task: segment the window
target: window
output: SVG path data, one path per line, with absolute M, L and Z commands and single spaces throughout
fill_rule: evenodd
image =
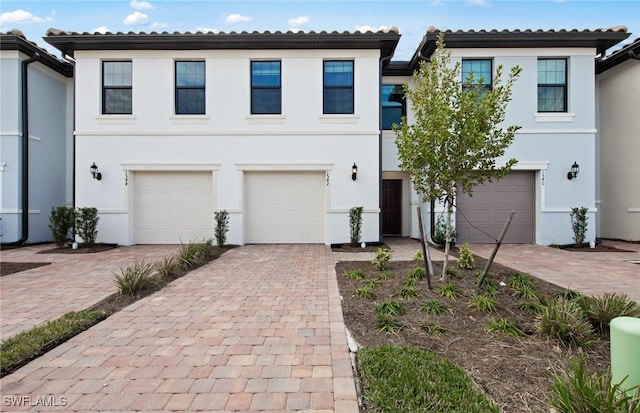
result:
M 103 88 L 102 95 L 102 114 L 132 114 L 132 61 L 103 61 L 103 75 L 102 84 Z
M 323 82 L 324 82 L 323 105 L 323 114 L 354 114 L 354 76 L 353 72 L 354 66 L 354 61 L 324 61 Z
M 489 59 L 462 59 L 462 81 L 465 83 L 470 76 L 474 84 L 479 81 L 482 80 L 482 93 L 491 90 L 492 86 L 492 61 Z
M 175 83 L 176 87 L 175 98 L 175 114 L 205 114 L 205 62 L 199 61 L 176 61 L 176 65 L 175 74 L 176 78 Z
M 251 114 L 281 114 L 281 61 L 251 61 Z
M 393 124 L 400 124 L 402 116 L 406 115 L 406 103 L 403 87 L 402 85 L 382 85 L 382 130 L 391 130 Z
M 567 63 L 566 59 L 538 59 L 538 112 L 567 112 L 567 74 L 566 76 Z

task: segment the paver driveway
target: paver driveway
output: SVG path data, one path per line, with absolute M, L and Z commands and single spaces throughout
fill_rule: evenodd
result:
M 195 270 L 156 293 L 133 304 L 10 375 L 0 380 L 3 410 L 27 410 L 41 397 L 53 396 L 49 400 L 60 405 L 57 410 L 84 411 L 96 410 L 123 411 L 295 411 L 358 412 L 358 407 L 331 250 L 323 245 L 275 245 L 271 246 L 247 246 L 231 250 L 218 259 Z

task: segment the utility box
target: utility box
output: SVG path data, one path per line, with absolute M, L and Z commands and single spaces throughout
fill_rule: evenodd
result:
M 625 379 L 620 389 L 631 389 L 635 390 L 640 384 L 640 318 L 630 317 L 616 317 L 610 323 L 610 347 L 612 384 L 618 384 Z

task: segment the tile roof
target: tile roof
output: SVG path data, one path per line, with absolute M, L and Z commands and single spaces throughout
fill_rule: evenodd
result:
M 633 42 L 614 52 L 608 56 L 606 56 L 596 61 L 596 74 L 602 73 L 630 59 L 640 60 L 640 38 L 636 38 Z
M 39 61 L 51 69 L 66 77 L 73 77 L 73 65 L 67 61 L 58 58 L 46 50 L 38 46 L 35 42 L 29 41 L 23 33 L 19 29 L 14 29 L 4 33 L 0 33 L 0 50 L 16 50 L 31 57 L 38 53 Z

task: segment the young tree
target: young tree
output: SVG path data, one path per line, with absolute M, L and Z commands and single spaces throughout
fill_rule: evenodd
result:
M 511 158 L 501 167 L 496 166 L 496 158 L 501 157 L 513 141 L 519 126 L 502 127 L 507 106 L 511 98 L 512 86 L 522 70 L 519 66 L 512 67 L 506 82 L 502 82 L 502 66 L 497 66 L 490 90 L 483 90 L 483 79 L 475 77 L 471 74 L 462 81 L 460 63 L 451 64 L 451 51 L 445 49 L 444 34 L 439 32 L 436 49 L 428 62 L 421 61 L 419 69 L 413 76 L 415 84 L 411 87 L 404 85 L 405 93 L 415 116 L 415 122 L 409 124 L 405 116 L 400 125 L 394 125 L 401 168 L 409 174 L 414 187 L 422 195 L 424 203 L 434 199 L 444 202 L 447 209 L 445 232 L 445 260 L 441 279 L 446 281 L 451 232 L 451 216 L 457 191 L 471 194 L 474 186 L 491 180 L 503 178 L 517 161 Z

